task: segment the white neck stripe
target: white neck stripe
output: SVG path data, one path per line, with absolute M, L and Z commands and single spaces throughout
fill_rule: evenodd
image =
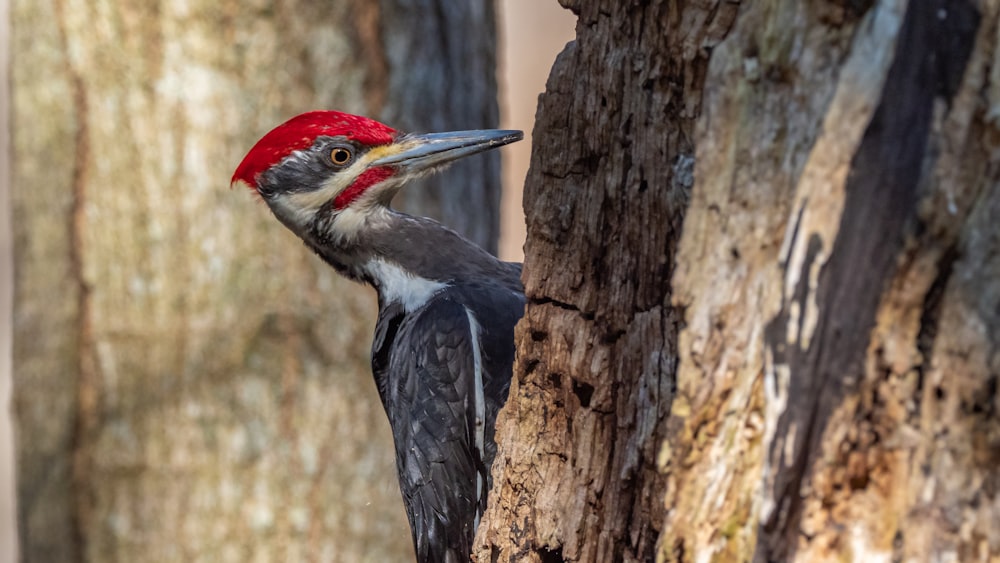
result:
M 471 311 L 465 307 L 469 325 L 474 364 L 474 403 L 475 415 L 474 428 L 475 446 L 481 461 L 485 463 L 486 454 L 485 449 L 485 400 L 482 367 L 482 355 L 480 347 L 480 325 Z M 481 472 L 477 471 L 477 504 L 485 492 L 485 485 Z M 474 523 L 477 529 L 481 515 L 478 506 Z
M 365 268 L 374 281 L 382 299 L 389 303 L 401 303 L 408 314 L 420 308 L 435 294 L 446 287 L 446 283 L 414 276 L 402 269 L 399 265 L 376 258 L 371 260 Z

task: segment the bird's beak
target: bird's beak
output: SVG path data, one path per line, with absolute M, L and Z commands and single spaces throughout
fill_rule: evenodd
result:
M 462 157 L 485 151 L 521 140 L 524 132 L 513 130 L 474 130 L 441 133 L 421 134 L 408 134 L 401 136 L 391 145 L 386 147 L 388 153 L 371 162 L 370 167 L 394 167 L 405 175 L 431 169 Z

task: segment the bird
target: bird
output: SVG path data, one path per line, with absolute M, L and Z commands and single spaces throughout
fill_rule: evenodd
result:
M 525 304 L 520 263 L 502 261 L 439 222 L 392 209 L 391 200 L 407 181 L 441 170 L 454 160 L 521 140 L 524 133 L 512 130 L 478 130 L 420 134 L 401 132 L 369 118 L 331 110 L 317 110 L 295 116 L 264 135 L 246 154 L 232 176 L 231 185 L 245 184 L 260 196 L 277 219 L 342 276 L 373 286 L 378 296 L 378 313 L 371 350 L 371 371 L 393 435 L 397 473 L 418 562 L 468 562 L 474 537 L 492 485 L 490 469 L 497 450 L 494 438 L 496 416 L 508 396 L 514 361 L 514 326 L 523 314 Z

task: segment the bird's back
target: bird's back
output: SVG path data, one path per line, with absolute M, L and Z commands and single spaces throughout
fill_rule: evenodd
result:
M 491 482 L 489 470 L 497 450 L 493 438 L 496 415 L 506 399 L 509 388 L 514 354 L 513 329 L 523 312 L 524 300 L 519 281 L 520 265 L 500 263 L 496 278 L 451 283 L 409 314 L 400 303 L 381 303 L 372 356 L 373 373 L 393 431 L 399 479 L 419 561 L 466 561 Z

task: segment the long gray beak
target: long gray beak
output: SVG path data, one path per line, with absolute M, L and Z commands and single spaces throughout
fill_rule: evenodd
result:
M 371 167 L 392 166 L 405 173 L 416 172 L 435 167 L 462 157 L 485 151 L 524 139 L 523 132 L 514 130 L 474 130 L 425 134 L 407 134 L 398 138 L 394 144 L 399 150 L 393 154 L 382 157 L 370 163 Z

